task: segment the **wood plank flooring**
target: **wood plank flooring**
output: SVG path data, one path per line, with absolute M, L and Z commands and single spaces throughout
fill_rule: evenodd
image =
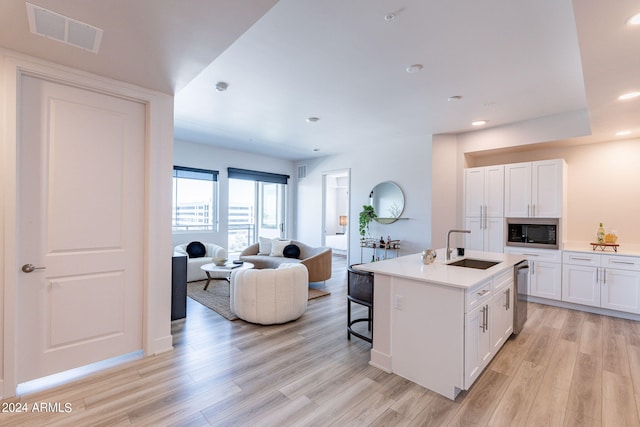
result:
M 346 264 L 344 258 L 335 257 L 333 278 L 325 283 L 332 295 L 310 301 L 307 312 L 298 321 L 282 325 L 260 326 L 238 321 L 230 322 L 194 301 L 188 300 L 188 318 L 173 322 L 174 351 L 134 361 L 56 388 L 3 401 L 3 406 L 22 402 L 30 411 L 36 402 L 63 404 L 59 412 L 0 413 L 0 426 L 115 426 L 138 425 L 167 426 L 328 426 L 470 426 L 566 426 L 583 425 L 606 426 L 640 426 L 640 326 L 637 322 L 530 303 L 528 321 L 520 335 L 509 340 L 470 390 L 461 393 L 454 402 L 393 374 L 388 374 L 368 365 L 370 344 L 354 337 L 348 342 L 346 331 Z M 71 404 L 71 412 L 64 412 L 64 403 Z

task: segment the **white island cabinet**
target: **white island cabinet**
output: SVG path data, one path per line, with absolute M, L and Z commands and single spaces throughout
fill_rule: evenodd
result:
M 469 388 L 513 331 L 513 303 L 514 297 L 513 266 L 523 260 L 523 256 L 499 253 L 468 251 L 465 258 L 499 261 L 496 265 L 484 270 L 447 265 L 444 260 L 444 250 L 439 250 L 434 264 L 423 265 L 420 253 L 353 267 L 374 273 L 373 343 L 370 364 L 386 371 L 395 373 L 453 400 L 461 390 Z

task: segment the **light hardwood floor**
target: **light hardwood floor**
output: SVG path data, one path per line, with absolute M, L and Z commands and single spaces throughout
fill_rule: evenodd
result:
M 388 374 L 368 365 L 370 344 L 356 338 L 346 339 L 346 266 L 344 258 L 335 258 L 333 278 L 325 285 L 333 294 L 310 302 L 307 312 L 296 322 L 268 327 L 249 324 L 242 321 L 230 322 L 190 299 L 187 319 L 173 322 L 174 351 L 135 361 L 60 387 L 2 402 L 24 402 L 31 409 L 35 402 L 71 404 L 72 411 L 67 413 L 0 413 L 0 425 L 106 426 L 131 425 L 219 426 L 348 425 L 404 426 L 409 425 L 442 426 L 557 426 L 568 425 L 638 426 L 640 401 L 640 325 L 636 322 L 529 303 L 529 320 L 522 333 L 508 341 L 471 389 L 451 401 L 393 374 Z

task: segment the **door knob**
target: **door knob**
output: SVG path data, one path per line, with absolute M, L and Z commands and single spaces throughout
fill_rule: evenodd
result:
M 47 268 L 45 267 L 36 267 L 32 264 L 28 263 L 30 264 L 24 264 L 21 269 L 22 271 L 26 273 L 30 273 L 34 271 L 35 270 L 41 270 Z

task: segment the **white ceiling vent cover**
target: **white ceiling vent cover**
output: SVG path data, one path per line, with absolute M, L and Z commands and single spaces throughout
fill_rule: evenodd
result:
M 29 27 L 30 31 L 35 34 L 62 42 L 94 53 L 98 52 L 103 33 L 103 30 L 85 23 L 75 20 L 27 2 L 26 4 Z

